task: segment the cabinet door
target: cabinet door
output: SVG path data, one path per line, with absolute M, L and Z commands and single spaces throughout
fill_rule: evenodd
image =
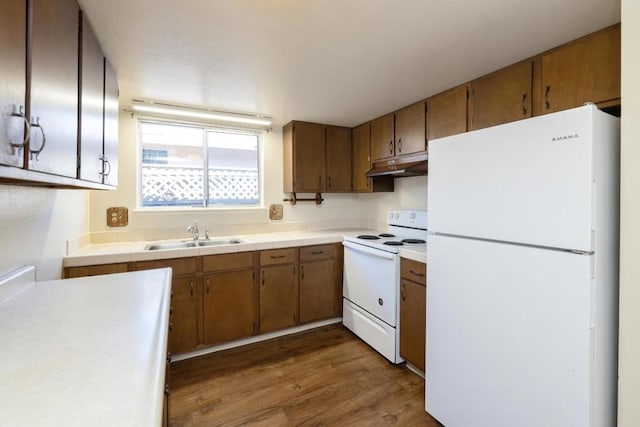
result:
M 103 133 L 104 145 L 104 157 L 102 183 L 110 185 L 118 185 L 118 107 L 119 109 L 118 99 L 119 89 L 115 71 L 111 65 L 105 58 L 104 63 L 104 129 Z
M 620 98 L 621 64 L 621 43 L 620 26 L 616 25 L 567 45 L 542 57 L 542 94 L 540 98 L 540 112 L 544 114 L 576 107 L 588 102 L 596 103 Z
M 404 279 L 401 279 L 401 286 L 400 317 L 400 355 L 408 361 L 423 371 L 425 370 L 426 317 L 426 287 Z
M 332 192 L 347 191 L 351 191 L 352 170 L 351 172 L 352 160 L 351 129 L 345 127 L 325 126 L 326 146 L 326 174 L 325 183 L 326 191 Z
M 280 266 L 261 268 L 260 285 L 260 332 L 267 332 L 297 325 L 298 298 L 296 274 L 296 269 L 294 265 L 284 265 Z
M 353 129 L 352 134 L 352 151 L 353 155 L 352 168 L 352 183 L 354 191 L 366 191 L 370 190 L 370 179 L 364 174 L 371 168 L 370 153 L 370 140 L 371 136 L 370 131 L 370 123 L 366 123 Z
M 371 154 L 372 162 L 382 159 L 393 157 L 395 156 L 394 125 L 394 113 L 390 113 L 386 115 L 375 119 L 371 123 Z
M 78 109 L 78 31 L 79 9 L 75 0 L 33 0 L 32 39 L 30 101 L 31 130 L 29 144 L 31 154 L 28 169 L 69 177 L 76 178 L 77 171 Z
M 325 173 L 326 159 L 324 126 L 320 124 L 300 122 L 294 122 L 293 127 L 293 150 L 294 192 L 321 192 L 325 190 Z
M 338 290 L 335 281 L 335 262 L 332 258 L 328 260 L 304 263 L 300 264 L 300 323 L 305 323 L 336 316 L 338 312 L 336 304 Z
M 256 322 L 255 315 L 254 281 L 253 268 L 235 271 L 220 272 L 209 274 L 204 277 L 203 311 L 204 315 L 203 326 L 205 344 L 211 344 L 251 336 L 255 331 Z
M 95 182 L 102 182 L 103 126 L 103 113 L 104 59 L 101 48 L 90 23 L 84 14 L 81 14 L 81 78 L 80 107 L 81 111 L 79 124 L 80 132 L 79 150 L 80 154 L 80 179 Z
M 24 142 L 25 136 L 25 123 L 24 119 L 25 109 L 26 63 L 26 1 L 3 1 L 0 16 L 0 151 L 0 164 L 22 167 L 23 163 L 23 149 L 14 145 L 20 146 Z
M 422 152 L 426 151 L 425 102 L 419 102 L 395 112 L 395 135 L 396 155 L 398 156 Z
M 514 65 L 471 82 L 470 115 L 470 131 L 531 117 L 532 67 L 532 62 L 528 61 Z
M 467 109 L 468 85 L 463 85 L 433 97 L 427 100 L 427 141 L 439 138 L 465 132 L 467 131 Z
M 104 80 L 104 149 L 103 184 L 113 185 L 114 186 L 118 184 L 118 118 L 119 100 L 118 102 L 119 91 L 117 79 L 115 71 L 109 62 L 105 58 L 104 71 L 105 75 Z
M 202 292 L 198 280 L 195 276 L 187 276 L 172 279 L 172 285 L 171 308 L 170 322 L 169 343 L 169 352 L 174 353 L 178 353 L 194 349 L 198 344 L 198 319 L 197 315 L 198 297 L 198 292 Z

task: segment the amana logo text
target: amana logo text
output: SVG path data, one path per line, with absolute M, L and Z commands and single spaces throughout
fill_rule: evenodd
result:
M 578 139 L 580 135 L 576 134 L 570 134 L 568 135 L 567 135 L 555 137 L 552 138 L 552 142 L 556 142 L 569 140 Z

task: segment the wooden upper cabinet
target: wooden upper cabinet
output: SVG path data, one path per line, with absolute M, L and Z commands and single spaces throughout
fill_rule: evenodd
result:
M 542 56 L 541 63 L 541 91 L 539 111 L 542 114 L 568 109 L 582 105 L 586 102 L 600 103 L 620 98 L 621 90 L 621 42 L 620 25 L 618 24 L 580 39 Z
M 104 126 L 103 175 L 103 184 L 112 185 L 114 186 L 118 184 L 118 130 L 119 91 L 116 73 L 111 64 L 104 58 Z
M 351 132 L 350 128 L 334 126 L 325 126 L 326 150 L 326 172 L 325 185 L 326 191 L 330 192 L 351 191 L 352 171 L 352 155 Z
M 297 121 L 293 121 L 286 125 L 283 130 L 284 179 L 283 186 L 284 192 L 323 192 L 325 188 L 326 148 L 324 125 Z
M 531 60 L 526 62 L 518 63 L 471 82 L 470 113 L 470 121 L 469 125 L 470 131 L 527 118 L 532 116 L 532 73 L 533 65 Z
M 352 170 L 352 182 L 354 191 L 368 191 L 370 188 L 370 179 L 364 174 L 371 168 L 370 147 L 370 123 L 366 123 L 357 127 L 352 130 L 352 151 L 353 155 Z
M 31 67 L 30 107 L 31 127 L 29 146 L 31 153 L 28 169 L 74 178 L 77 174 L 78 102 L 78 31 L 79 7 L 75 0 L 33 0 Z
M 427 141 L 452 135 L 467 132 L 467 111 L 468 85 L 463 85 L 427 99 L 427 110 L 426 114 L 427 126 Z
M 400 156 L 426 151 L 425 116 L 425 103 L 423 101 L 404 108 L 395 113 L 395 152 L 396 156 Z
M 0 128 L 0 164 L 22 167 L 24 149 L 19 147 L 25 141 L 25 129 L 26 63 L 26 21 L 27 1 L 3 1 L 0 16 L 0 77 Z
M 81 21 L 81 45 L 80 106 L 81 111 L 79 125 L 80 129 L 78 149 L 80 153 L 80 179 L 102 183 L 103 127 L 104 69 L 104 60 L 103 53 L 92 27 L 85 15 L 81 13 L 80 17 Z
M 394 114 L 390 113 L 375 119 L 371 122 L 371 161 L 373 162 L 377 160 L 394 157 L 396 155 L 395 150 L 394 127 Z

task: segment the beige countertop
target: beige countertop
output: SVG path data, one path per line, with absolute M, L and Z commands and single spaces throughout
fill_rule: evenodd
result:
M 360 229 L 334 229 L 328 230 L 303 231 L 212 237 L 212 240 L 227 238 L 238 238 L 243 243 L 213 246 L 149 251 L 144 249 L 146 245 L 158 242 L 143 241 L 103 244 L 92 244 L 75 253 L 65 257 L 63 261 L 63 267 L 74 267 L 81 266 L 175 258 L 261 250 L 342 242 L 344 234 L 366 234 L 376 230 Z M 426 262 L 426 247 L 408 247 L 399 249 L 400 256 L 422 262 Z M 187 241 L 189 239 L 178 239 L 174 242 Z M 169 239 L 161 242 L 171 242 Z
M 170 268 L 136 272 L 31 283 L 18 293 L 0 304 L 0 424 L 10 426 L 160 426 L 162 420 L 171 274 Z

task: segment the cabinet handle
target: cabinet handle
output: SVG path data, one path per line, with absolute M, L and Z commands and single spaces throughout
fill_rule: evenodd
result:
M 331 187 L 331 176 L 328 176 L 327 179 L 327 188 L 330 189 Z
M 173 313 L 173 307 L 170 307 L 169 314 L 172 315 Z
M 26 144 L 29 139 L 30 135 L 30 124 L 24 113 L 24 106 L 20 105 L 17 112 L 12 112 L 11 116 L 19 118 L 23 120 L 25 125 L 25 130 L 23 140 L 21 143 L 16 143 L 10 142 L 10 144 L 14 149 L 14 153 L 15 155 L 15 149 L 21 148 Z
M 550 94 L 551 87 L 552 86 L 548 85 L 545 90 L 545 103 L 546 109 L 550 109 L 549 92 Z
M 286 257 L 283 255 L 276 255 L 278 256 L 271 255 L 270 258 L 273 259 L 280 259 Z
M 301 277 L 301 279 L 304 280 L 304 267 L 302 264 L 300 267 Z
M 190 287 L 190 296 L 193 296 L 193 281 L 190 281 L 189 285 Z
M 265 274 L 263 270 L 261 275 L 262 277 L 261 282 L 263 286 L 265 283 Z
M 402 141 L 401 137 L 398 141 L 398 152 L 401 153 L 402 151 Z
M 39 122 L 39 116 L 35 118 L 35 123 L 33 123 L 34 121 L 32 117 L 32 121 L 31 128 L 35 128 L 34 127 L 39 129 L 42 135 L 42 143 L 39 149 L 37 150 L 31 150 L 30 148 L 30 159 L 34 161 L 34 153 L 35 155 L 35 160 L 38 161 L 39 159 L 39 155 L 44 149 L 46 145 L 46 136 L 44 131 L 43 128 Z
M 325 253 L 322 251 L 312 251 L 311 254 L 314 255 L 319 255 Z
M 210 284 L 209 279 L 206 280 L 207 294 L 211 293 L 210 292 Z
M 108 157 L 103 154 L 104 155 L 100 155 L 99 159 L 102 161 L 103 165 L 102 170 L 99 174 L 100 175 L 104 178 L 108 177 L 111 172 L 111 166 L 109 160 L 108 162 Z
M 166 359 L 167 363 L 170 363 L 172 359 L 172 356 L 170 352 L 168 354 L 167 352 L 167 357 Z
M 390 140 L 389 145 L 389 153 L 392 154 L 393 154 L 393 142 L 394 141 Z
M 405 290 L 406 286 L 403 284 L 401 287 L 401 296 L 403 301 L 407 300 L 406 299 Z
M 173 325 L 171 321 L 168 325 L 168 330 L 171 331 L 172 331 Z
M 167 385 L 166 383 L 164 392 L 165 396 L 169 396 L 170 394 L 170 388 L 168 384 Z
M 424 273 L 420 273 L 413 270 L 410 270 L 410 273 L 416 276 L 420 277 L 424 277 L 425 275 Z
M 522 111 L 523 115 L 527 115 L 526 101 L 527 97 L 527 93 L 523 93 L 522 98 Z

